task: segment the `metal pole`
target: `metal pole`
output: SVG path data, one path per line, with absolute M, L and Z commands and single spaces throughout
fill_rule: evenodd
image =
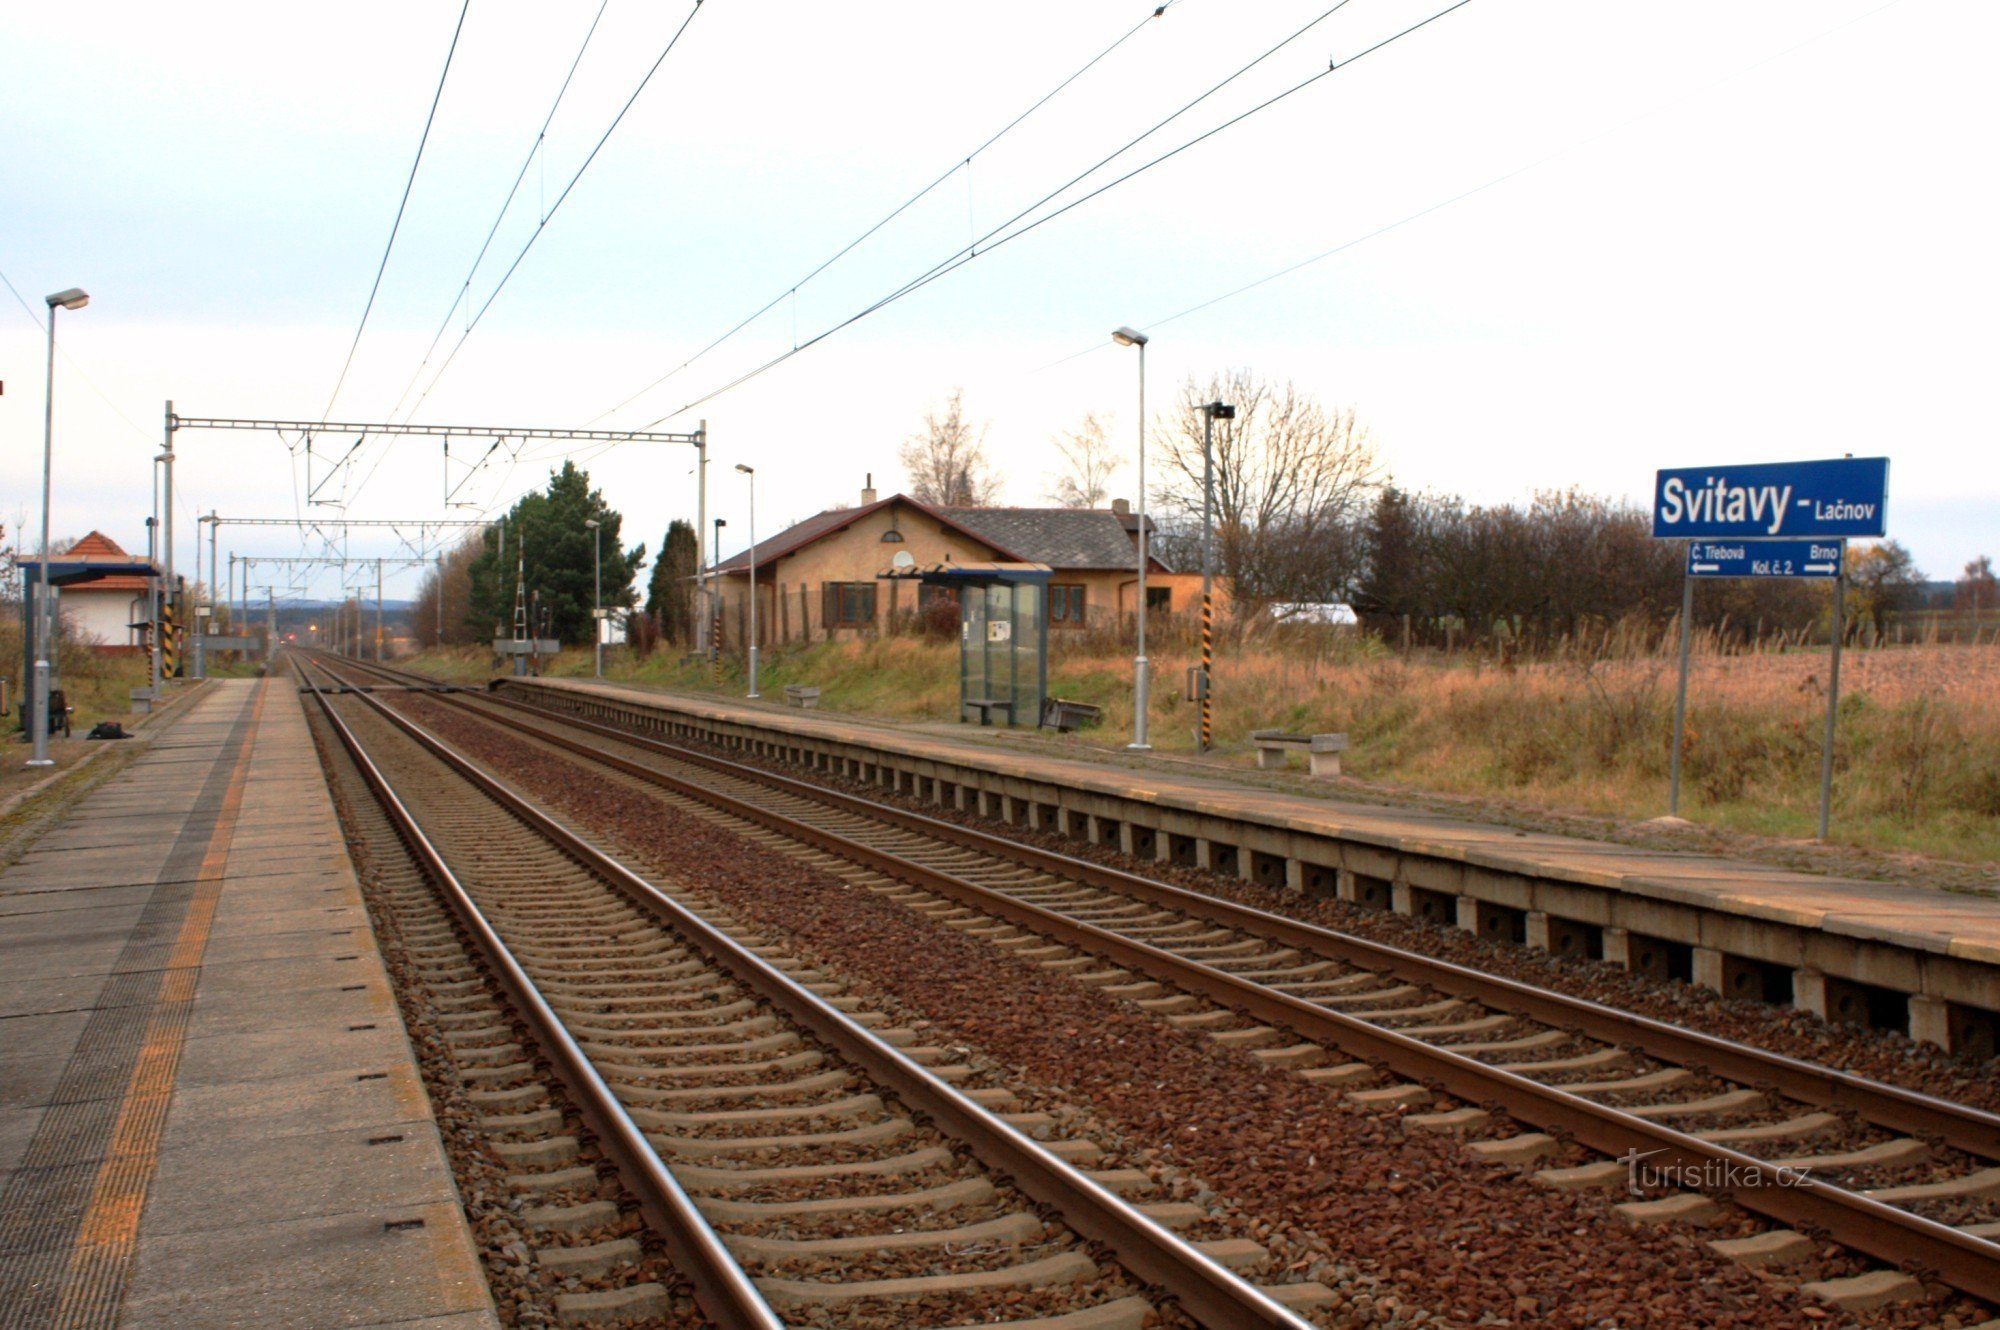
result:
M 163 590 L 160 568 L 159 539 L 159 459 L 156 455 L 151 471 L 153 514 L 148 520 L 148 560 L 152 570 L 149 598 L 149 681 L 150 697 L 157 702 L 161 694 L 161 670 L 162 656 L 161 629 L 162 620 L 161 609 Z
M 443 647 L 442 635 L 445 568 L 443 558 L 441 554 L 436 557 L 437 579 L 435 611 L 436 617 L 436 646 Z
M 706 510 L 706 474 L 708 463 L 706 423 L 705 418 L 698 425 L 697 506 L 697 578 L 698 600 L 712 600 L 715 589 L 711 584 L 712 573 L 703 557 L 699 537 L 700 528 L 707 525 Z M 697 655 L 702 649 L 702 637 L 707 627 L 703 622 L 703 617 L 697 611 L 693 647 Z M 719 602 L 713 608 L 713 617 L 718 628 L 720 620 Z M 719 529 L 717 556 L 719 562 Z
M 1686 705 L 1691 646 L 1691 618 L 1693 598 L 1694 578 L 1684 573 L 1684 593 L 1679 636 L 1679 664 L 1670 770 L 1669 816 L 1678 816 L 1678 810 L 1683 754 Z
M 30 717 L 33 745 L 27 767 L 53 766 L 48 750 L 52 639 L 55 629 L 51 612 L 52 593 L 50 579 L 50 516 L 52 460 L 53 387 L 57 304 L 48 306 L 47 375 L 45 382 L 45 439 L 38 599 L 36 605 L 34 679 Z
M 1139 361 L 1138 422 L 1138 504 L 1137 652 L 1135 657 L 1134 738 L 1128 749 L 1145 752 L 1151 748 L 1147 736 L 1149 703 L 1148 670 L 1149 666 L 1146 651 L 1148 542 L 1145 467 L 1145 363 L 1146 341 L 1138 342 Z
M 591 629 L 597 634 L 597 678 L 604 678 L 604 526 L 600 523 L 592 523 L 590 530 L 590 583 Z
M 1215 413 L 1212 406 L 1204 408 L 1204 455 L 1203 496 L 1201 646 L 1198 752 L 1205 753 L 1212 745 L 1212 711 L 1211 707 L 1213 638 L 1212 593 L 1213 559 L 1212 538 L 1213 476 L 1212 447 L 1212 426 Z
M 1837 711 L 1839 700 L 1840 668 L 1844 634 L 1845 571 L 1843 567 L 1836 577 L 1828 700 L 1821 769 L 1818 838 L 1822 842 L 1828 838 L 1829 830 Z
M 757 610 L 758 606 L 755 546 L 754 497 L 754 471 L 749 471 L 749 621 L 748 667 L 749 671 L 749 689 L 746 697 L 754 699 L 759 697 L 758 684 L 759 642 Z
M 173 466 L 174 462 L 172 404 L 170 399 L 166 404 L 167 422 L 164 454 L 163 535 L 163 563 L 165 575 L 165 587 L 162 618 L 163 623 L 170 619 L 176 627 L 181 619 L 176 610 L 173 492 Z
M 202 611 L 207 599 L 202 569 L 202 539 L 201 524 L 207 520 L 198 515 L 195 548 L 196 563 L 194 604 L 191 608 L 194 627 L 194 667 L 196 680 L 205 679 L 205 624 Z
M 383 659 L 384 617 L 383 594 L 383 561 L 379 556 L 376 560 L 377 582 L 377 619 L 375 639 L 375 661 L 379 664 Z
M 220 523 L 216 511 L 212 508 L 209 517 L 210 526 L 209 541 L 209 569 L 210 601 L 214 602 L 214 574 L 220 569 L 216 562 L 217 540 Z
M 276 646 L 275 589 L 267 586 L 267 643 L 266 655 L 267 661 L 274 657 Z

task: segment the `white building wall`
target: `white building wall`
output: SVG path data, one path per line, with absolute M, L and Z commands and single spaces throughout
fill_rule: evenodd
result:
M 92 590 L 85 584 L 59 591 L 58 605 L 63 618 L 73 632 L 104 646 L 137 646 L 143 643 L 141 631 L 128 625 L 146 618 L 145 594 L 124 590 Z

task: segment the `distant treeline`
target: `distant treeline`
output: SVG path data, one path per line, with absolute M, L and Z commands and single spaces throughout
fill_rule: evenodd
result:
M 1331 522 L 1323 515 L 1307 529 L 1269 531 L 1257 542 L 1220 540 L 1221 563 L 1246 606 L 1280 601 L 1345 602 L 1354 605 L 1365 627 L 1394 642 L 1407 630 L 1415 643 L 1503 641 L 1533 647 L 1636 622 L 1666 626 L 1681 611 L 1685 543 L 1651 538 L 1648 512 L 1573 489 L 1538 493 L 1525 504 L 1479 505 L 1454 495 L 1414 492 L 1386 483 L 1350 517 Z M 1696 594 L 1694 623 L 1730 641 L 1823 633 L 1830 622 L 1830 585 L 1789 579 L 1704 580 Z M 1923 605 L 1925 584 L 1902 547 L 1889 542 L 1850 551 L 1849 619 L 1857 631 L 1885 632 L 1900 613 Z M 1162 538 L 1163 551 L 1180 567 L 1199 567 L 1199 538 L 1183 525 Z

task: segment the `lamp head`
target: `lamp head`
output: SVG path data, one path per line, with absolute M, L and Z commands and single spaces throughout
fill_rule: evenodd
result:
M 1234 405 L 1218 401 L 1203 405 L 1202 410 L 1212 419 L 1216 420 L 1233 421 L 1236 417 L 1236 409 Z
M 587 529 L 597 530 L 601 523 L 596 519 L 586 519 L 584 524 Z
M 1113 331 L 1112 336 L 1116 343 L 1127 346 L 1145 346 L 1150 339 L 1144 334 L 1129 327 L 1119 327 Z
M 719 518 L 714 519 L 714 524 L 717 528 L 721 528 L 727 525 L 726 519 L 718 517 Z
M 754 474 L 755 469 L 747 464 L 738 463 L 734 466 L 736 471 L 746 474 Z
M 89 295 L 80 288 L 72 288 L 46 296 L 46 303 L 52 309 L 59 307 L 72 311 L 85 307 L 89 302 Z

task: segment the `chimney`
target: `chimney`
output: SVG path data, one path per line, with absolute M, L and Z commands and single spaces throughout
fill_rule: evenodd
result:
M 1129 516 L 1131 511 L 1129 500 L 1122 498 L 1112 499 L 1111 508 L 1114 513 L 1122 517 Z
M 872 483 L 872 473 L 866 473 L 864 487 L 861 493 L 861 502 L 863 506 L 870 505 L 877 501 L 877 492 Z

